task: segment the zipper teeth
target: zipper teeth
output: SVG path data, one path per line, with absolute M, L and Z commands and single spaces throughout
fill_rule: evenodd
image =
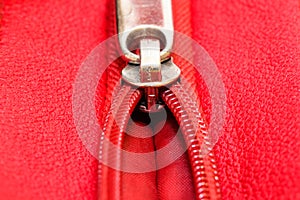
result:
M 180 126 L 187 144 L 189 146 L 188 151 L 190 161 L 194 180 L 195 191 L 197 200 L 204 199 L 220 199 L 220 187 L 216 163 L 212 149 L 207 136 L 207 127 L 205 121 L 196 105 L 195 101 L 192 100 L 194 96 L 189 94 L 183 88 L 181 84 L 178 83 L 173 85 L 170 90 L 167 90 L 162 93 L 162 99 L 170 109 L 174 115 Z M 119 169 L 121 165 L 121 152 L 110 152 L 110 149 L 104 143 L 104 136 L 108 137 L 108 139 L 120 149 L 122 148 L 124 133 L 129 118 L 134 109 L 141 98 L 142 94 L 139 90 L 132 89 L 131 86 L 119 86 L 114 95 L 113 101 L 109 112 L 106 118 L 100 143 L 99 158 L 103 158 L 105 154 L 112 158 L 111 162 Z M 121 200 L 121 175 L 119 171 L 102 167 L 102 164 L 99 164 L 99 171 L 98 182 L 102 187 L 105 186 L 102 191 L 100 189 L 99 199 L 107 199 L 109 193 L 109 199 Z M 202 152 L 201 148 L 202 144 L 210 151 L 206 156 L 202 156 Z M 197 126 L 197 131 L 195 135 L 195 126 Z
M 121 150 L 123 142 L 125 129 L 130 116 L 140 99 L 142 95 L 140 91 L 132 88 L 132 87 L 125 85 L 117 88 L 109 111 L 106 117 L 103 129 L 103 132 L 100 139 L 99 150 L 99 160 L 105 159 L 104 156 L 109 156 L 109 161 L 116 169 L 120 169 L 121 165 Z M 99 162 L 98 171 L 98 198 L 103 200 L 104 199 L 114 199 L 118 200 L 121 199 L 121 175 L 119 170 L 111 169 L 102 166 L 103 164 Z M 118 152 L 110 151 L 109 147 L 104 142 L 104 137 L 107 137 L 111 143 L 117 146 Z
M 166 90 L 162 95 L 163 100 L 173 113 L 181 128 L 186 142 L 188 146 L 189 144 L 188 152 L 194 179 L 194 184 L 196 196 L 196 199 L 221 199 L 220 187 L 217 169 L 216 164 L 210 143 L 209 143 L 207 135 L 207 127 L 204 119 L 195 104 L 191 99 L 192 95 L 188 95 L 186 91 L 182 88 L 181 84 L 177 83 L 170 88 L 170 90 Z M 209 152 L 210 151 L 207 155 L 203 157 L 201 147 L 203 143 Z M 197 131 L 195 135 L 195 124 L 192 120 L 196 118 L 197 127 Z M 182 104 L 185 105 L 183 108 Z

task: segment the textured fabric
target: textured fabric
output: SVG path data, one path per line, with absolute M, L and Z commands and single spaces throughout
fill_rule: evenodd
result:
M 1 125 L 0 138 L 0 199 L 94 199 L 96 194 L 97 161 L 92 157 L 82 144 L 76 132 L 72 117 L 72 85 L 80 64 L 88 53 L 102 40 L 106 38 L 104 30 L 107 25 L 105 16 L 108 12 L 105 1 L 76 2 L 72 1 L 4 1 L 3 6 L 1 25 L 0 52 L 1 115 L 0 120 Z
M 199 43 L 203 45 L 215 61 L 221 73 L 227 92 L 227 118 L 224 132 L 216 146 L 218 163 L 223 196 L 226 199 L 300 199 L 300 160 L 299 93 L 299 63 L 300 59 L 299 48 L 299 1 L 215 1 L 193 0 L 192 15 L 193 36 Z
M 96 0 L 84 1 L 25 1 L 4 1 L 0 7 L 0 100 L 0 199 L 96 199 L 97 171 L 97 162 L 84 147 L 76 132 L 72 116 L 72 85 L 81 62 L 94 47 L 113 33 L 110 29 L 114 30 L 111 1 Z M 227 92 L 227 115 L 225 129 L 215 148 L 219 169 L 223 199 L 300 199 L 300 177 L 299 76 L 299 25 L 300 6 L 297 0 L 285 1 L 257 0 L 259 1 L 229 0 L 191 0 L 189 4 L 174 0 L 175 26 L 176 30 L 190 35 L 204 47 L 215 61 L 222 76 Z M 164 172 L 156 189 L 152 186 L 136 194 L 135 184 L 126 184 L 128 197 L 144 198 L 146 194 L 151 199 L 157 196 L 166 199 L 163 195 L 180 199 L 183 193 L 181 180 L 185 179 L 186 194 L 191 194 L 189 174 L 184 169 L 188 168 L 185 155 Z M 100 82 L 97 97 L 97 108 L 100 121 L 105 112 L 105 95 L 111 93 L 110 76 L 105 76 Z M 133 174 L 125 175 L 128 181 L 139 180 L 146 186 L 154 184 L 155 173 L 136 176 Z M 205 85 L 201 81 L 199 91 L 206 114 L 209 119 L 210 109 L 210 102 Z M 164 129 L 171 136 L 174 120 L 170 119 Z M 176 17 L 189 7 L 190 16 Z M 190 18 L 191 26 L 187 29 L 179 24 L 189 22 Z M 186 173 L 174 178 L 177 169 Z

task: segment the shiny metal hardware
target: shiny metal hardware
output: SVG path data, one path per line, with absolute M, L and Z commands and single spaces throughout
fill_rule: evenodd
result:
M 162 63 L 161 64 L 160 57 L 160 47 L 159 40 L 151 39 L 144 39 L 140 41 L 140 58 L 141 62 L 139 67 L 133 64 L 128 64 L 122 71 L 122 77 L 124 81 L 132 85 L 140 88 L 144 88 L 146 103 L 143 109 L 145 111 L 155 111 L 159 109 L 158 99 L 159 93 L 159 87 L 165 86 L 170 84 L 174 82 L 179 78 L 180 74 L 180 69 L 173 63 L 171 59 Z
M 147 38 L 158 39 L 160 43 L 160 49 L 163 49 L 160 53 L 160 60 L 162 61 L 166 60 L 170 57 L 170 53 L 173 43 L 174 32 L 173 28 L 173 24 L 172 7 L 171 0 L 117 0 L 117 16 L 118 24 L 119 40 L 120 46 L 126 59 L 131 63 L 140 64 L 140 56 L 132 52 L 139 48 L 140 40 Z
M 159 40 L 151 39 L 142 39 L 140 42 L 140 55 L 141 59 L 140 68 L 140 81 L 143 82 L 160 82 L 162 77 L 161 72 L 160 50 L 160 44 Z
M 170 57 L 174 36 L 172 9 L 171 0 L 117 0 L 117 18 L 118 22 L 119 42 L 125 58 L 130 62 L 122 71 L 122 77 L 125 82 L 139 88 L 143 88 L 146 101 L 143 110 L 146 111 L 155 111 L 159 109 L 159 88 L 174 83 L 180 77 L 180 70 L 172 61 Z M 137 50 L 141 51 L 139 55 L 133 52 Z
M 162 78 L 161 72 L 160 51 L 160 44 L 159 40 L 151 39 L 142 39 L 140 42 L 140 80 L 142 83 L 149 82 L 160 82 Z M 156 104 L 158 100 L 158 88 L 156 87 L 148 87 L 143 91 L 145 91 L 146 107 L 144 108 L 150 111 L 154 111 L 158 108 L 156 108 Z
M 122 77 L 124 81 L 134 86 L 139 87 L 160 87 L 169 85 L 177 81 L 180 75 L 180 69 L 173 63 L 172 58 L 168 60 L 161 63 L 161 74 L 162 76 L 161 81 L 147 82 L 142 82 L 140 78 L 140 70 L 138 66 L 133 64 L 128 64 L 122 71 Z

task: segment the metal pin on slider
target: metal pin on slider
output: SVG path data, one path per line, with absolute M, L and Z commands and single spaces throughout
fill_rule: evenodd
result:
M 124 81 L 136 87 L 143 88 L 144 90 L 146 102 L 146 107 L 142 108 L 142 110 L 147 111 L 155 111 L 160 109 L 159 100 L 159 88 L 173 83 L 179 78 L 180 74 L 180 69 L 173 63 L 171 59 L 162 63 L 161 63 L 159 55 L 160 50 L 159 47 L 159 41 L 151 39 L 143 39 L 140 43 L 141 60 L 140 67 L 132 64 L 128 64 L 122 71 L 122 77 Z

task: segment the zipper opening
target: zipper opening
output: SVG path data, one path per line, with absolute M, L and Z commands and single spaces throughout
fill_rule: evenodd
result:
M 210 152 L 208 157 L 202 158 L 198 156 L 193 154 L 193 152 L 198 152 L 198 155 L 201 150 L 199 147 L 195 149 L 195 140 L 189 140 L 189 136 L 185 138 L 187 143 L 191 143 L 191 150 L 189 150 L 190 164 L 193 172 L 194 182 L 194 187 L 196 195 L 196 199 L 220 199 L 220 186 L 218 182 L 217 170 L 216 167 L 213 153 Z M 183 118 L 174 114 L 178 112 L 178 108 L 173 106 L 179 103 L 178 99 L 174 104 L 174 99 L 178 98 L 174 94 L 169 91 L 165 91 L 162 96 L 163 96 L 164 101 L 172 111 L 179 125 Z M 116 64 L 113 64 L 109 71 L 108 69 L 108 74 L 113 75 L 107 77 L 107 85 L 116 85 L 118 77 L 120 77 L 120 65 Z M 123 119 L 127 118 L 132 112 L 134 108 L 133 105 L 137 105 L 139 100 L 141 99 L 141 96 L 132 103 L 131 105 L 127 105 L 127 113 L 123 116 L 127 115 Z M 113 191 L 116 192 L 117 190 L 117 193 L 113 195 L 115 197 L 110 199 L 122 199 L 121 194 L 121 181 L 115 185 L 118 189 Z M 195 75 L 189 75 L 192 69 L 182 68 L 182 75 L 186 74 L 189 78 L 189 80 L 195 80 Z M 103 178 L 100 174 L 104 172 L 99 172 L 98 182 L 99 180 L 98 189 L 100 192 L 103 185 Z M 108 110 L 110 106 L 109 99 L 115 95 L 109 95 L 106 102 L 107 110 Z M 116 23 L 115 16 L 115 11 L 113 8 L 114 12 L 109 16 Z M 110 35 L 115 33 L 117 29 L 109 29 L 108 33 Z M 187 101 L 185 97 L 177 93 L 177 95 L 187 103 L 192 103 Z M 112 122 L 111 123 L 107 117 L 105 126 L 109 126 Z M 191 108 L 189 109 L 191 113 L 198 109 L 199 108 L 193 107 L 194 111 Z M 175 89 L 182 86 L 176 84 L 177 85 L 171 88 Z M 119 137 L 124 138 L 123 133 L 119 133 Z M 100 152 L 99 156 L 103 156 L 103 151 Z M 115 7 L 115 4 L 110 4 L 110 6 Z M 205 140 L 205 136 L 203 136 L 202 140 Z M 190 82 L 196 83 L 196 81 L 192 81 Z M 170 96 L 172 96 L 172 100 L 170 100 Z M 123 126 L 122 130 L 126 130 Z M 104 167 L 99 167 L 106 169 L 105 165 Z M 111 191 L 108 187 L 107 191 Z M 112 80 L 111 77 L 116 77 Z M 109 92 L 113 90 L 108 89 Z M 175 17 L 180 18 L 178 15 Z M 108 195 L 107 192 L 104 196 Z M 108 181 L 106 185 L 109 185 Z M 180 111 L 181 113 L 185 111 Z M 102 196 L 98 194 L 99 197 Z M 115 50 L 111 50 L 112 52 Z M 120 141 L 123 139 L 119 139 Z M 111 194 L 112 192 L 108 192 Z M 112 105 L 113 108 L 113 102 Z

